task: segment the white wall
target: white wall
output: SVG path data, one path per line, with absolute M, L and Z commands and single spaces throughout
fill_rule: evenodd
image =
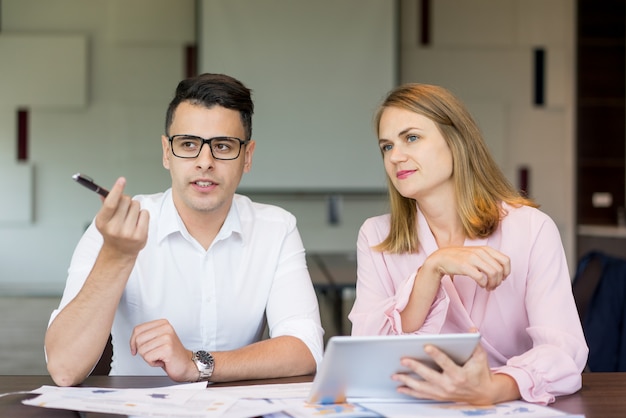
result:
M 87 39 L 87 86 L 81 86 L 78 79 L 73 89 L 87 91 L 87 102 L 78 108 L 65 105 L 63 96 L 75 94 L 71 86 L 58 97 L 58 103 L 10 103 L 4 94 L 0 109 L 0 177 L 9 176 L 15 163 L 16 106 L 30 106 L 30 132 L 29 161 L 33 170 L 33 220 L 29 223 L 0 223 L 0 293 L 58 293 L 62 290 L 72 251 L 86 225 L 96 213 L 100 203 L 98 197 L 77 185 L 70 179 L 73 173 L 80 171 L 88 174 L 104 185 L 110 185 L 119 174 L 129 177 L 128 193 L 146 193 L 160 191 L 169 184 L 169 176 L 160 163 L 160 142 L 166 106 L 178 81 L 183 77 L 183 53 L 185 44 L 194 42 L 194 0 L 106 0 L 2 0 L 0 40 L 7 37 L 78 35 Z M 66 53 L 50 59 L 50 64 L 37 66 L 36 77 L 55 84 L 62 74 L 55 74 L 53 61 L 66 59 Z M 10 82 L 27 91 L 34 85 L 32 71 L 29 76 L 12 75 Z M 3 195 L 2 200 L 14 199 L 9 195 Z M 39 53 L 24 49 L 23 54 Z M 34 89 L 35 98 L 42 92 Z
M 86 38 L 87 52 L 86 102 L 84 106 L 70 107 L 53 103 L 46 106 L 31 104 L 29 164 L 32 166 L 32 222 L 0 222 L 0 293 L 61 293 L 71 255 L 84 228 L 98 210 L 100 199 L 70 179 L 73 172 L 84 171 L 106 187 L 120 174 L 129 178 L 128 193 L 157 193 L 170 185 L 168 172 L 161 167 L 160 142 L 165 110 L 177 83 L 184 75 L 184 45 L 194 41 L 194 0 L 1 0 L 0 40 L 6 35 L 76 35 Z M 568 255 L 572 254 L 573 224 L 572 128 L 573 54 L 573 0 L 436 0 L 433 4 L 433 44 L 429 49 L 417 46 L 417 0 L 401 0 L 402 22 L 401 81 L 438 82 L 452 89 L 471 106 L 488 136 L 487 140 L 513 182 L 518 164 L 528 164 L 532 170 L 532 193 L 561 228 Z M 364 219 L 386 211 L 385 196 L 343 196 L 339 225 L 328 225 L 326 197 L 258 195 L 256 199 L 280 204 L 296 214 L 305 245 L 311 251 L 353 251 L 358 228 Z M 25 103 L 12 103 L 3 98 L 0 102 L 0 178 L 11 178 L 15 164 L 16 107 Z M 532 46 L 541 44 L 548 49 L 548 106 L 537 110 L 530 105 L 529 75 Z M 54 81 L 53 66 L 41 66 L 39 76 Z M 29 79 L 13 80 L 27 90 L 31 84 Z M 13 195 L 3 193 L 2 201 L 7 202 Z M 498 15 L 485 19 L 485 10 Z
M 397 84 L 397 3 L 393 1 L 369 0 L 321 0 L 309 1 L 279 0 L 201 0 L 199 46 L 199 71 L 224 72 L 245 81 L 252 87 L 255 106 L 253 137 L 257 143 L 254 159 L 254 175 L 244 177 L 240 188 L 247 190 L 299 191 L 304 190 L 342 190 L 385 191 L 386 185 L 378 148 L 372 138 L 373 113 L 385 94 Z M 372 170 L 363 170 L 362 167 L 378 167 Z

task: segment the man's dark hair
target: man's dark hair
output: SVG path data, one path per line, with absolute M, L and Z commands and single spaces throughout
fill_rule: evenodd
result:
M 174 97 L 168 107 L 166 115 L 165 129 L 166 135 L 169 135 L 169 131 L 173 118 L 174 112 L 180 103 L 185 102 L 210 108 L 216 105 L 229 109 L 235 110 L 239 112 L 245 132 L 246 138 L 240 138 L 248 141 L 251 137 L 252 127 L 252 115 L 254 110 L 254 106 L 251 97 L 251 90 L 244 86 L 241 82 L 234 78 L 223 74 L 214 74 L 206 73 L 183 80 L 178 85 Z

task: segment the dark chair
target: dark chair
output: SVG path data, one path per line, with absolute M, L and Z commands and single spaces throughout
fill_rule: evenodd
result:
M 573 292 L 589 349 L 588 370 L 592 372 L 605 372 L 626 371 L 626 260 L 597 251 L 591 251 L 583 256 L 579 261 L 573 283 Z
M 91 374 L 94 375 L 108 375 L 111 369 L 111 365 L 113 350 L 111 336 L 109 336 L 108 340 L 104 349 L 102 355 Z

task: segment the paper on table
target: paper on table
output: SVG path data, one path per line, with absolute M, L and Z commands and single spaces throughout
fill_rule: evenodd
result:
M 506 402 L 494 405 L 484 406 L 474 406 L 466 404 L 456 403 L 388 403 L 368 402 L 364 401 L 359 404 L 370 410 L 375 411 L 386 417 L 393 417 L 398 418 L 422 416 L 434 417 L 463 417 L 472 416 L 476 417 L 505 416 L 531 418 L 564 417 L 569 415 L 561 411 L 550 407 L 519 401 Z
M 276 399 L 299 398 L 306 399 L 310 392 L 312 385 L 311 381 L 302 383 L 274 384 L 244 385 L 246 386 L 230 386 L 216 387 L 208 386 L 208 391 L 218 393 L 225 394 L 232 397 L 243 399 L 243 398 L 254 399 Z
M 32 392 L 40 395 L 21 402 L 28 405 L 57 409 L 130 415 L 136 416 L 167 417 L 175 416 L 179 417 L 202 418 L 219 417 L 238 400 L 225 394 L 212 393 L 206 390 L 206 382 L 155 388 L 129 389 L 82 387 L 64 387 L 44 386 Z
M 322 415 L 326 418 L 375 417 L 413 417 L 418 416 L 441 417 L 492 416 L 520 416 L 526 418 L 563 417 L 571 416 L 552 408 L 528 403 L 521 401 L 507 402 L 487 407 L 477 407 L 456 403 L 384 402 L 362 399 L 358 402 L 333 405 L 314 405 L 306 402 L 312 383 L 302 383 L 205 388 L 205 383 L 146 389 L 76 388 L 63 388 L 44 386 L 29 393 L 36 393 L 41 396 L 21 402 L 28 405 L 92 412 L 99 412 L 150 417 L 170 416 L 200 418 L 242 418 L 262 416 L 273 418 L 293 417 L 298 418 L 318 418 Z
M 486 407 L 480 407 L 457 403 L 418 400 L 414 401 L 402 401 L 396 400 L 392 402 L 373 399 L 352 399 L 348 404 L 326 405 L 313 405 L 306 403 L 312 383 L 294 383 L 286 384 L 223 387 L 209 388 L 208 391 L 214 391 L 237 398 L 246 398 L 250 402 L 247 416 L 258 416 L 262 413 L 254 414 L 256 406 L 271 404 L 278 408 L 281 412 L 270 415 L 265 411 L 262 415 L 271 418 L 312 418 L 322 416 L 326 418 L 371 417 L 413 417 L 417 416 L 440 417 L 493 416 L 518 416 L 526 418 L 563 417 L 571 417 L 563 412 L 553 408 L 520 401 L 507 402 Z M 244 414 L 236 417 L 244 417 L 246 413 L 246 408 L 242 408 L 238 411 Z M 228 410 L 223 417 L 232 418 Z
M 349 418 L 354 417 L 365 418 L 369 417 L 374 418 L 382 417 L 381 415 L 355 404 L 311 405 L 306 402 L 311 389 L 312 383 L 303 383 L 277 384 L 243 386 L 219 387 L 213 388 L 209 386 L 208 390 L 240 399 L 233 407 L 221 417 L 226 418 L 238 418 L 258 416 L 263 416 L 271 418 L 303 418 L 324 416 L 326 418 Z M 265 413 L 257 408 L 266 408 Z M 273 412 L 266 410 L 273 408 Z

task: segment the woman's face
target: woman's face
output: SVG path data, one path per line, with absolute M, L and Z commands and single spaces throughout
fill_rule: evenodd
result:
M 452 182 L 453 160 L 451 151 L 435 123 L 427 117 L 405 109 L 394 107 L 387 107 L 382 112 L 379 124 L 379 144 L 383 157 L 385 170 L 394 186 L 402 196 L 419 200 L 431 195 L 455 190 Z

